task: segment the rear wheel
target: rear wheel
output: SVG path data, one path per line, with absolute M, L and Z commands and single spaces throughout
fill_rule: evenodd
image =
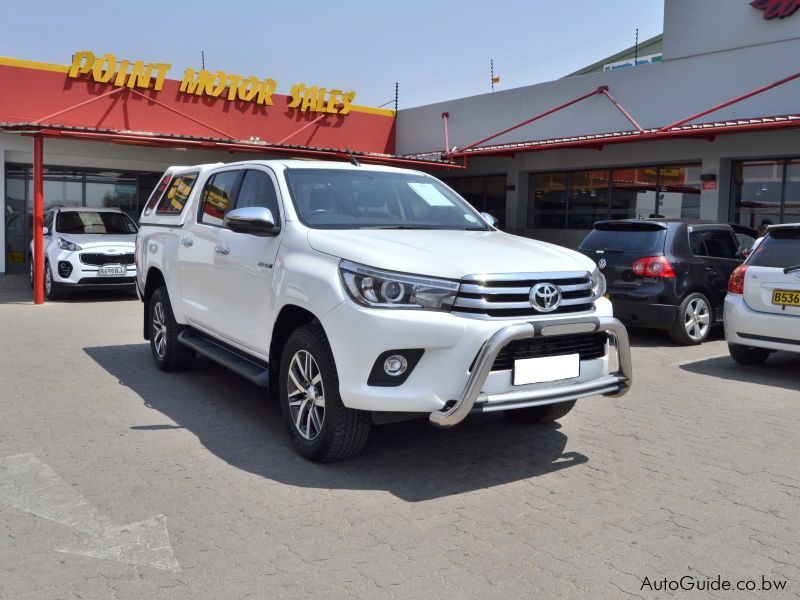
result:
M 748 365 L 760 365 L 764 364 L 771 353 L 771 351 L 767 349 L 735 344 L 728 344 L 729 352 L 732 358 L 738 363 Z
M 178 341 L 179 325 L 175 319 L 166 288 L 161 287 L 156 290 L 151 298 L 149 306 L 149 332 L 151 352 L 157 367 L 164 371 L 177 371 L 186 369 L 192 365 L 195 357 L 195 351 Z
M 574 400 L 560 403 L 541 406 L 506 411 L 507 417 L 516 422 L 526 424 L 542 424 L 555 421 L 565 416 L 572 410 L 576 403 Z
M 331 462 L 353 457 L 361 451 L 368 438 L 372 423 L 370 413 L 347 408 L 343 403 L 340 396 L 337 370 L 329 344 L 322 328 L 317 324 L 299 327 L 290 336 L 283 351 L 279 375 L 281 409 L 293 444 L 297 451 L 306 458 L 320 462 Z
M 712 321 L 712 311 L 710 303 L 707 297 L 700 293 L 691 293 L 683 300 L 680 306 L 674 323 L 669 332 L 671 338 L 677 343 L 684 345 L 695 345 L 700 344 L 706 340 L 710 334 Z

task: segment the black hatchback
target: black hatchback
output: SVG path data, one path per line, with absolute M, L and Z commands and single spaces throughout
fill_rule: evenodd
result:
M 672 219 L 633 219 L 598 222 L 580 245 L 579 251 L 593 259 L 607 279 L 607 297 L 612 301 L 615 316 L 629 327 L 642 327 L 666 330 L 677 343 L 688 345 L 699 344 L 706 340 L 713 325 L 722 323 L 724 298 L 731 273 L 745 258 L 756 238 L 756 231 L 745 227 L 721 223 Z

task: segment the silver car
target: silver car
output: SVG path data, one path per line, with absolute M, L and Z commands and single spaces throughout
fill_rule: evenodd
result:
M 724 307 L 724 321 L 726 336 L 731 356 L 738 362 L 745 364 L 763 364 L 771 353 L 777 351 L 800 352 L 800 223 L 772 226 L 744 263 L 735 270 L 731 277 Z

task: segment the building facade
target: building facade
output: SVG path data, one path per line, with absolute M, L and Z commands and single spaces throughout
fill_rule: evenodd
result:
M 441 177 L 479 209 L 495 215 L 507 231 L 575 247 L 596 220 L 662 216 L 728 220 L 747 225 L 800 221 L 800 72 L 800 1 L 666 0 L 663 36 L 644 42 L 660 59 L 628 68 L 602 68 L 630 58 L 628 50 L 561 80 L 397 111 L 357 106 L 354 92 L 296 84 L 280 95 L 274 80 L 187 69 L 181 80 L 166 78 L 168 65 L 147 65 L 77 52 L 70 65 L 48 65 L 0 59 L 0 205 L 6 218 L 0 233 L 0 273 L 27 270 L 32 224 L 32 135 L 45 135 L 44 197 L 46 206 L 117 206 L 135 216 L 167 166 L 287 155 L 342 159 L 354 153 L 363 161 L 384 162 L 426 170 Z
M 602 92 L 483 143 L 461 156 L 457 150 L 605 86 L 616 101 L 647 134 L 798 73 L 800 66 L 791 58 L 800 54 L 800 13 L 787 12 L 772 18 L 745 0 L 666 0 L 661 62 L 612 71 L 599 70 L 546 83 L 399 111 L 397 153 L 423 156 L 443 147 L 443 114 L 447 115 L 448 141 L 455 160 L 466 160 L 466 170 L 446 175 L 457 190 L 481 189 L 480 177 L 499 190 L 505 177 L 505 203 L 496 194 L 491 201 L 510 231 L 571 246 L 577 245 L 593 222 L 600 219 L 663 216 L 729 220 L 756 227 L 763 222 L 800 221 L 800 129 L 796 128 L 800 105 L 800 80 L 795 79 L 692 120 L 668 135 L 640 135 L 625 115 Z

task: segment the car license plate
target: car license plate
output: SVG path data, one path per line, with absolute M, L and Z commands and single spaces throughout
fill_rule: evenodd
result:
M 795 306 L 800 307 L 800 291 L 782 290 L 773 290 L 772 301 L 773 305 L 788 306 Z
M 569 355 L 515 360 L 513 374 L 513 385 L 522 385 L 554 381 L 578 377 L 580 373 L 580 358 L 578 353 Z
M 98 269 L 98 276 L 104 277 L 105 276 L 124 276 L 127 272 L 127 268 L 124 266 L 103 266 Z

